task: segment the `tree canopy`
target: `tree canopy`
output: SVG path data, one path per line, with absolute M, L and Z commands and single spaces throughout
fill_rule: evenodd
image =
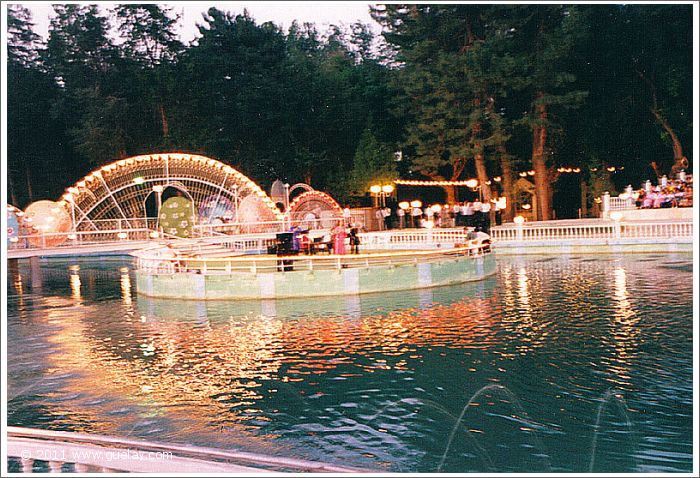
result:
M 186 46 L 176 35 L 179 18 L 172 9 L 156 4 L 122 4 L 110 9 L 95 5 L 56 4 L 46 40 L 35 34 L 29 9 L 8 5 L 7 119 L 8 123 L 8 200 L 21 208 L 36 199 L 57 197 L 61 190 L 95 167 L 131 155 L 173 149 L 212 156 L 241 170 L 265 188 L 276 179 L 308 183 L 342 200 L 366 201 L 369 184 L 394 178 L 458 180 L 478 177 L 484 197 L 504 194 L 512 199 L 517 172 L 534 171 L 540 219 L 563 216 L 591 201 L 600 183 L 619 189 L 659 175 L 692 170 L 692 9 L 690 5 L 557 5 L 392 4 L 371 6 L 372 16 L 383 28 L 379 39 L 368 25 L 331 26 L 323 33 L 313 24 L 295 22 L 285 31 L 273 23 L 259 23 L 246 11 L 236 13 L 210 8 L 201 17 L 198 37 Z M 581 168 L 578 183 L 559 173 L 562 166 Z M 456 190 L 447 188 L 446 200 L 460 199 Z M 583 194 L 563 194 L 573 188 Z

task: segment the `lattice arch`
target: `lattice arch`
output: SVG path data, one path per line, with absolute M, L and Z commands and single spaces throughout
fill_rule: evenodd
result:
M 209 203 L 214 202 L 238 206 L 245 198 L 253 199 L 270 212 L 269 216 L 282 220 L 283 215 L 268 196 L 257 184 L 235 169 L 216 160 L 204 156 L 179 153 L 160 153 L 132 157 L 117 161 L 95 170 L 67 189 L 61 199 L 72 213 L 75 230 L 112 229 L 118 223 L 121 228 L 146 227 L 147 217 L 147 201 L 153 201 L 171 187 L 192 200 L 196 211 L 206 211 Z M 206 222 L 210 217 L 200 217 L 200 222 Z
M 295 198 L 290 205 L 288 215 L 294 225 L 301 225 L 307 221 L 307 216 L 310 212 L 314 216 L 313 220 L 321 220 L 315 224 L 325 228 L 332 227 L 337 219 L 342 219 L 343 210 L 337 202 L 329 195 L 320 191 L 313 190 L 304 192 Z

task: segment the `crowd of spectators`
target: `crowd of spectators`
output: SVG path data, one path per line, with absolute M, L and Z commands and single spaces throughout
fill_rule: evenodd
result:
M 633 194 L 636 206 L 643 209 L 658 208 L 687 207 L 692 207 L 693 203 L 693 186 L 692 175 L 681 174 L 677 179 L 670 180 L 663 176 L 657 186 L 652 186 L 649 181 L 639 190 Z

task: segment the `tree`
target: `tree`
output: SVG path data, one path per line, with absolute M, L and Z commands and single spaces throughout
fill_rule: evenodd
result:
M 662 159 L 652 161 L 652 166 L 659 177 L 666 173 L 674 175 L 682 169 L 687 169 L 689 164 L 683 145 L 686 141 L 690 144 L 691 127 L 693 79 L 692 68 L 692 10 L 689 5 L 661 5 L 647 6 L 635 5 L 624 9 L 625 18 L 630 24 L 635 39 L 631 62 L 637 78 L 636 89 L 645 100 L 644 105 L 661 129 L 660 139 L 671 147 L 673 162 Z
M 375 9 L 373 14 L 386 28 L 385 38 L 399 50 L 396 59 L 402 63 L 400 79 L 409 109 L 403 112 L 411 115 L 411 127 L 405 144 L 413 150 L 412 168 L 420 173 L 433 179 L 459 180 L 472 163 L 480 183 L 484 198 L 487 202 L 491 197 L 489 169 L 495 170 L 494 164 L 488 164 L 497 148 L 500 157 L 507 158 L 505 143 L 507 139 L 503 125 L 504 120 L 495 109 L 496 98 L 502 93 L 506 61 L 501 61 L 501 56 L 492 40 L 494 33 L 485 16 L 488 11 L 478 6 L 452 5 L 389 5 L 381 9 Z M 455 201 L 454 188 L 446 188 L 448 202 Z
M 114 10 L 117 20 L 118 31 L 124 40 L 122 54 L 124 61 L 123 68 L 128 69 L 131 78 L 141 86 L 137 91 L 143 94 L 129 102 L 134 112 L 133 118 L 157 119 L 160 127 L 161 135 L 159 140 L 143 138 L 142 145 L 156 146 L 160 143 L 166 145 L 169 138 L 169 126 L 168 113 L 169 99 L 172 95 L 172 85 L 174 74 L 174 64 L 179 54 L 183 53 L 184 45 L 179 41 L 175 29 L 180 17 L 176 15 L 172 17 L 172 9 L 150 4 L 144 5 L 118 5 Z M 143 125 L 138 131 L 148 130 L 150 125 Z
M 557 115 L 560 111 L 580 106 L 588 93 L 574 88 L 575 76 L 571 73 L 568 58 L 574 44 L 581 33 L 582 26 L 576 6 L 540 5 L 535 8 L 528 6 L 504 7 L 506 15 L 501 27 L 506 42 L 510 42 L 510 49 L 520 74 L 513 77 L 531 97 L 530 109 L 521 122 L 530 127 L 532 142 L 531 158 L 534 175 L 537 200 L 537 213 L 539 221 L 552 219 L 553 186 L 558 176 L 556 161 L 553 157 L 554 152 L 552 132 L 559 127 Z
M 64 174 L 67 166 L 61 145 L 63 137 L 60 127 L 48 114 L 58 92 L 55 84 L 47 74 L 39 56 L 41 39 L 34 31 L 30 12 L 25 8 L 15 5 L 8 5 L 8 32 L 7 99 L 7 168 L 8 188 L 11 202 L 18 207 L 23 207 L 36 198 L 50 197 L 60 192 L 60 187 L 55 180 L 56 175 Z
M 48 70 L 60 88 L 60 95 L 54 103 L 52 110 L 54 117 L 65 125 L 65 129 L 70 135 L 77 153 L 86 167 L 93 167 L 126 155 L 127 127 L 128 115 L 117 113 L 117 109 L 123 110 L 125 99 L 124 91 L 129 88 L 117 68 L 119 61 L 118 53 L 108 34 L 110 26 L 108 18 L 102 15 L 96 5 L 70 5 L 53 5 L 56 15 L 50 23 L 47 45 L 44 56 Z
M 394 153 L 388 146 L 379 142 L 373 133 L 371 126 L 364 130 L 359 143 L 355 152 L 353 169 L 350 175 L 352 179 L 350 184 L 349 191 L 353 196 L 364 196 L 369 190 L 371 185 L 376 184 L 386 184 L 390 183 L 397 178 L 397 173 L 394 161 Z

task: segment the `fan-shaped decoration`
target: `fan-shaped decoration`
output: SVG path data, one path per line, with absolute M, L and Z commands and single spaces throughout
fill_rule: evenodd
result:
M 70 232 L 71 228 L 71 218 L 69 212 L 66 210 L 64 202 L 56 202 L 45 200 L 41 200 L 31 204 L 25 209 L 23 219 L 24 225 L 30 229 L 30 244 L 39 247 L 48 247 L 60 245 L 67 239 L 66 235 L 59 234 Z
M 342 209 L 336 201 L 329 195 L 320 191 L 314 190 L 305 192 L 296 197 L 289 207 L 289 216 L 293 225 L 296 225 L 304 229 L 315 228 L 332 228 L 338 219 L 342 219 Z
M 76 230 L 96 230 L 145 227 L 147 203 L 156 203 L 155 198 L 171 185 L 176 185 L 178 189 L 193 200 L 196 212 L 213 197 L 227 200 L 232 204 L 251 195 L 257 197 L 277 221 L 284 217 L 272 201 L 259 186 L 235 169 L 216 160 L 203 156 L 180 153 L 163 153 L 138 156 L 117 161 L 97 169 L 67 189 L 62 198 L 70 205 L 75 216 Z
M 159 217 L 159 225 L 165 234 L 186 238 L 192 236 L 192 227 L 196 221 L 192 202 L 188 199 L 184 197 L 171 197 L 162 204 Z
M 199 216 L 199 220 L 201 224 L 218 224 L 232 222 L 236 221 L 234 204 L 228 199 L 224 197 L 215 196 L 211 196 L 201 202 L 198 210 Z
M 254 195 L 249 195 L 239 204 L 238 211 L 238 222 L 242 224 L 250 224 L 250 226 L 242 227 L 241 232 L 246 233 L 257 233 L 277 230 L 274 224 L 263 224 L 279 220 L 276 215 L 269 208 L 262 197 Z

